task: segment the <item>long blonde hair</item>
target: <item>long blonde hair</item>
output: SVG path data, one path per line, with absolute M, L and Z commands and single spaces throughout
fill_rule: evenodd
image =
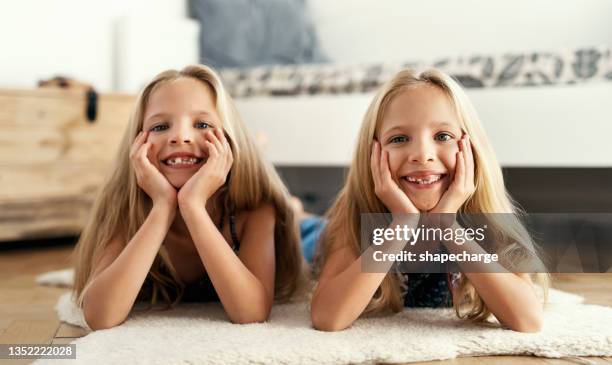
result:
M 191 78 L 200 81 L 211 89 L 215 98 L 216 108 L 231 147 L 234 161 L 223 189 L 222 202 L 227 211 L 253 210 L 265 203 L 271 203 L 276 210 L 274 237 L 275 241 L 275 300 L 287 301 L 305 281 L 305 273 L 293 211 L 290 207 L 288 192 L 273 167 L 265 162 L 242 122 L 231 98 L 225 90 L 218 76 L 211 68 L 201 65 L 190 65 L 179 71 L 169 70 L 158 74 L 140 93 L 120 146 L 113 171 L 101 189 L 90 216 L 77 245 L 73 257 L 76 268 L 74 294 L 81 306 L 86 286 L 90 283 L 93 267 L 111 241 L 117 239 L 126 244 L 142 225 L 152 206 L 152 201 L 137 184 L 135 173 L 129 158 L 130 147 L 138 133 L 143 127 L 143 117 L 151 94 L 165 83 L 182 78 Z M 151 304 L 155 304 L 160 295 L 170 307 L 180 300 L 184 286 L 170 262 L 166 248 L 162 244 L 145 282 L 149 284 Z
M 372 145 L 381 123 L 385 110 L 393 98 L 403 91 L 421 85 L 433 85 L 445 92 L 454 107 L 463 130 L 470 138 L 474 152 L 476 189 L 473 195 L 463 204 L 458 213 L 513 213 L 513 218 L 524 214 L 505 189 L 502 171 L 474 108 L 460 85 L 449 76 L 435 69 L 428 69 L 418 75 L 413 69 L 406 69 L 399 72 L 378 91 L 365 114 L 359 134 L 356 151 L 347 176 L 347 181 L 327 214 L 329 223 L 322 237 L 317 266 L 322 267 L 332 252 L 344 245 L 349 246 L 355 255 L 360 256 L 360 214 L 365 213 L 388 213 L 387 209 L 375 194 L 370 164 Z M 508 244 L 499 245 L 500 260 L 506 267 L 514 266 L 517 270 L 523 265 L 539 255 L 527 231 L 517 218 L 509 222 L 506 215 L 503 223 L 498 221 L 495 214 L 489 214 L 489 227 L 500 234 L 500 241 Z M 363 313 L 375 313 L 388 310 L 398 313 L 403 307 L 403 293 L 404 285 L 397 273 L 388 273 Z M 490 316 L 490 312 L 465 275 L 462 275 L 459 290 L 461 301 L 454 301 L 454 307 L 458 316 L 475 320 L 483 320 Z M 545 289 L 548 284 L 548 274 L 536 274 L 536 278 Z

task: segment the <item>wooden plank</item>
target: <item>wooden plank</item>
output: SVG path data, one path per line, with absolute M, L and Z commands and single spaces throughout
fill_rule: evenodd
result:
M 87 221 L 94 198 L 94 194 L 85 194 L 79 196 L 60 198 L 51 197 L 47 199 L 24 200 L 20 202 L 0 202 L 0 240 L 14 240 L 71 236 L 78 235 Z
M 67 93 L 65 98 L 41 96 L 35 91 L 28 95 L 17 96 L 0 90 L 0 124 L 4 130 L 0 137 L 0 166 L 28 163 L 45 163 L 59 161 L 81 162 L 95 159 L 105 161 L 110 160 L 127 125 L 133 107 L 134 99 L 120 100 L 110 99 L 103 95 L 99 95 L 97 118 L 92 122 L 87 120 L 85 114 L 86 102 L 84 94 L 75 95 Z
M 612 306 L 612 273 L 587 273 L 583 274 L 553 274 L 553 286 L 558 289 L 574 293 L 579 294 L 585 297 L 585 303 L 609 306 Z
M 57 331 L 60 323 L 58 319 L 54 318 L 53 319 L 41 320 L 14 320 L 10 325 L 0 336 L 0 343 L 5 344 L 49 344 Z
M 46 320 L 14 320 L 11 324 L 3 333 L 0 333 L 0 344 L 48 344 L 52 343 L 54 334 L 59 326 L 59 320 L 55 319 L 50 319 Z M 2 364 L 32 364 L 36 359 L 20 359 L 18 360 L 2 360 Z
M 8 208 L 13 209 L 21 203 L 30 204 L 51 199 L 72 199 L 86 195 L 95 193 L 104 179 L 110 172 L 112 166 L 94 163 L 88 164 L 61 164 L 57 163 L 49 165 L 34 164 L 26 166 L 14 166 L 7 170 L 0 173 L 0 185 L 6 185 L 7 189 L 0 192 L 0 204 L 6 204 Z M 4 216 L 11 213 L 3 212 Z
M 4 360 L 2 361 L 2 365 L 26 365 L 31 364 L 36 360 L 34 359 L 22 359 L 18 360 Z
M 119 144 L 130 117 L 135 99 L 134 95 L 108 94 L 98 95 L 97 119 L 92 124 L 85 117 L 86 97 L 82 91 L 45 89 L 25 90 L 0 90 L 0 127 L 3 131 L 0 135 L 0 241 L 62 236 L 78 234 L 82 230 L 95 195 L 112 167 Z
M 9 326 L 11 324 L 12 320 L 6 319 L 1 319 L 0 322 L 0 333 L 4 332 Z
M 62 338 L 55 338 L 52 340 L 52 344 L 69 344 L 77 340 L 79 338 L 75 338 L 66 337 Z
M 11 153 L 0 156 L 0 167 L 4 167 L 22 164 L 42 164 L 62 161 L 71 163 L 96 162 L 108 162 L 114 159 L 126 124 L 116 127 L 112 126 L 100 127 L 92 125 L 68 124 L 55 130 L 48 128 L 44 129 L 40 127 L 25 125 L 17 126 L 5 125 L 0 121 L 3 131 L 0 137 L 0 142 L 3 146 L 3 151 Z
M 78 338 L 87 335 L 90 331 L 87 330 L 80 327 L 71 325 L 66 323 L 61 323 L 60 327 L 55 335 L 55 338 Z
M 27 290 L 50 290 L 57 291 L 56 288 L 36 286 L 35 279 L 38 274 L 53 270 L 57 270 L 69 267 L 70 263 L 70 255 L 75 247 L 69 245 L 44 247 L 5 251 L 0 254 L 0 289 L 5 289 L 10 287 Z M 74 243 L 74 239 L 69 239 L 67 243 Z

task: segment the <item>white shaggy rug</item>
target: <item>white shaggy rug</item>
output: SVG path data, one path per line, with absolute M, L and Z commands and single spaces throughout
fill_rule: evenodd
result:
M 526 334 L 491 326 L 479 325 L 457 319 L 451 309 L 410 309 L 391 317 L 360 319 L 349 329 L 333 333 L 317 331 L 311 327 L 308 303 L 274 305 L 269 321 L 259 324 L 237 325 L 229 323 L 220 304 L 184 304 L 171 311 L 150 311 L 134 310 L 124 324 L 111 329 L 93 332 L 76 341 L 77 360 L 63 360 L 70 364 L 99 364 L 120 363 L 143 364 L 251 364 L 255 363 L 276 364 L 341 364 L 398 363 L 446 359 L 469 356 L 498 355 L 531 355 L 554 358 L 580 356 L 612 356 L 612 307 L 580 304 L 583 299 L 579 296 L 551 289 L 550 302 L 545 312 L 545 322 L 542 331 L 536 334 Z M 83 326 L 82 314 L 70 299 L 70 294 L 64 294 L 56 306 L 60 320 Z M 58 364 L 61 360 L 38 360 L 36 364 Z M 46 285 L 57 283 L 52 275 L 40 283 Z M 57 272 L 55 278 L 66 278 L 66 272 Z

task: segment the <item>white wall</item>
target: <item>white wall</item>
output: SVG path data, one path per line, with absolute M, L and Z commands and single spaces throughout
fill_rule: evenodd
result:
M 102 91 L 117 89 L 114 84 L 114 68 L 115 46 L 113 41 L 115 25 L 119 18 L 124 17 L 178 19 L 184 19 L 186 15 L 186 2 L 182 0 L 21 0 L 17 1 L 5 1 L 0 4 L 0 65 L 0 87 L 30 88 L 35 86 L 38 80 L 62 74 L 89 82 Z
M 612 11 L 612 0 L 438 0 L 418 1 L 396 0 L 308 0 L 322 46 L 333 60 L 341 62 L 365 62 L 419 60 L 477 52 L 491 53 L 532 50 L 557 50 L 561 48 L 612 44 L 612 22 L 608 19 Z M 118 18 L 127 17 L 174 20 L 186 20 L 186 0 L 20 0 L 1 2 L 0 7 L 0 87 L 33 87 L 39 79 L 65 74 L 91 83 L 102 91 L 117 90 L 132 91 L 118 80 L 112 64 L 116 58 L 116 46 L 113 42 L 114 25 Z M 166 24 L 155 30 L 173 29 Z M 183 59 L 190 59 L 192 52 L 187 51 Z M 132 73 L 133 67 L 122 73 Z
M 547 50 L 604 45 L 612 45 L 612 1 L 606 0 L 430 0 L 424 1 L 392 0 L 308 0 L 322 47 L 333 61 L 351 63 L 388 61 L 397 62 L 409 60 L 430 60 L 438 57 L 471 54 L 475 52 L 494 53 L 517 51 Z

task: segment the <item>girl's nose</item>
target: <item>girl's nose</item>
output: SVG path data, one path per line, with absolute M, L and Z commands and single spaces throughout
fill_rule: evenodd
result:
M 175 139 L 171 139 L 170 143 L 173 144 L 183 143 L 187 144 L 192 143 L 192 139 L 188 138 L 177 138 Z
M 435 157 L 435 150 L 432 145 L 432 144 L 425 141 L 415 141 L 410 152 L 410 160 L 413 162 L 422 164 L 428 162 L 434 161 Z
M 170 144 L 177 144 L 184 143 L 186 144 L 193 143 L 194 139 L 193 138 L 193 132 L 186 123 L 182 123 L 184 124 L 178 126 L 175 132 L 172 136 L 170 140 Z

